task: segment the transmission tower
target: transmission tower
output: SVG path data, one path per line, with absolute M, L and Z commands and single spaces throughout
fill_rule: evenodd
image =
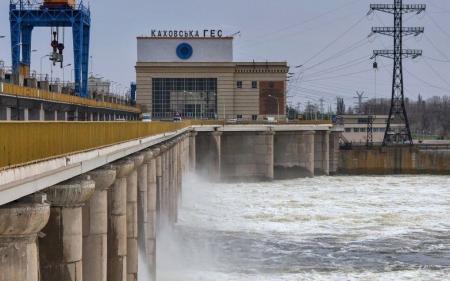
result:
M 404 100 L 404 87 L 402 58 L 416 58 L 422 55 L 422 50 L 403 49 L 403 36 L 414 35 L 416 36 L 424 32 L 424 27 L 403 27 L 403 14 L 415 12 L 418 14 L 426 10 L 426 4 L 403 4 L 401 0 L 394 0 L 394 4 L 370 4 L 370 12 L 377 11 L 393 14 L 394 18 L 394 27 L 373 27 L 371 33 L 392 36 L 394 40 L 394 45 L 393 50 L 374 50 L 372 59 L 379 56 L 393 59 L 393 74 L 392 91 L 391 106 L 388 120 L 383 142 L 383 145 L 396 144 L 413 144 L 411 133 Z
M 345 108 L 344 99 L 340 97 L 337 97 L 337 115 L 341 115 L 345 114 Z
M 357 112 L 358 114 L 362 114 L 363 113 L 362 110 L 362 106 L 364 98 L 365 100 L 364 93 L 365 92 L 361 92 L 361 93 L 357 91 L 356 93 L 356 97 L 353 98 L 357 99 Z
M 367 119 L 367 141 L 366 146 L 368 147 L 372 147 L 373 145 L 373 130 L 374 116 L 370 115 L 369 115 Z

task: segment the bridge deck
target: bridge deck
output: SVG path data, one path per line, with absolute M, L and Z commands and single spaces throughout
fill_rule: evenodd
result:
M 101 108 L 110 109 L 129 112 L 136 113 L 140 113 L 140 109 L 130 106 L 122 104 L 99 101 L 94 100 L 71 95 L 54 92 L 46 91 L 34 88 L 24 87 L 6 83 L 0 83 L 0 94 L 8 96 L 30 99 L 38 100 L 82 106 L 96 108 Z

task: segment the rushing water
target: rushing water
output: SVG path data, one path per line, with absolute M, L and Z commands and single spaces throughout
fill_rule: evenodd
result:
M 183 188 L 183 200 L 179 215 L 179 222 L 173 231 L 162 233 L 158 242 L 158 280 L 190 280 L 194 281 L 249 280 L 259 281 L 274 280 L 450 280 L 450 176 L 386 176 L 382 177 L 323 177 L 262 183 L 216 184 L 202 183 L 197 179 L 188 179 Z

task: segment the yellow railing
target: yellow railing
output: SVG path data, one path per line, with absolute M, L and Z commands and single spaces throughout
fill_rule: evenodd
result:
M 201 125 L 203 122 L 153 122 L 149 123 L 143 122 L 0 122 L 0 169 L 3 169 L 43 160 L 72 154 L 78 152 L 90 150 L 110 145 L 145 137 L 178 130 L 193 125 Z
M 108 102 L 96 101 L 97 100 L 83 98 L 66 94 L 59 93 L 40 90 L 40 89 L 24 87 L 16 85 L 5 83 L 0 83 L 0 92 L 3 92 L 5 94 L 15 96 L 25 97 L 50 101 L 66 103 L 92 107 L 113 109 L 118 110 L 130 112 L 140 113 L 140 109 L 134 107 L 121 104 L 112 103 Z
M 132 140 L 174 131 L 196 125 L 224 125 L 224 121 L 212 120 L 190 120 L 192 121 L 174 122 L 60 122 L 0 122 L 0 169 L 3 169 L 71 154 L 95 149 L 119 143 Z

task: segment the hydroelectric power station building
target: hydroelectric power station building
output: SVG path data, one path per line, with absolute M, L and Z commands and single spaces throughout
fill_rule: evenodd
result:
M 287 74 L 289 69 L 286 62 L 234 62 L 233 57 L 233 37 L 224 37 L 221 30 L 185 31 L 158 31 L 152 30 L 151 36 L 137 37 L 137 62 L 136 67 L 137 79 L 137 102 L 142 108 L 142 112 L 151 113 L 154 119 L 172 118 L 177 113 L 185 118 L 208 119 L 227 119 L 260 120 L 266 117 L 277 117 L 281 119 L 285 116 L 286 100 L 286 84 Z

